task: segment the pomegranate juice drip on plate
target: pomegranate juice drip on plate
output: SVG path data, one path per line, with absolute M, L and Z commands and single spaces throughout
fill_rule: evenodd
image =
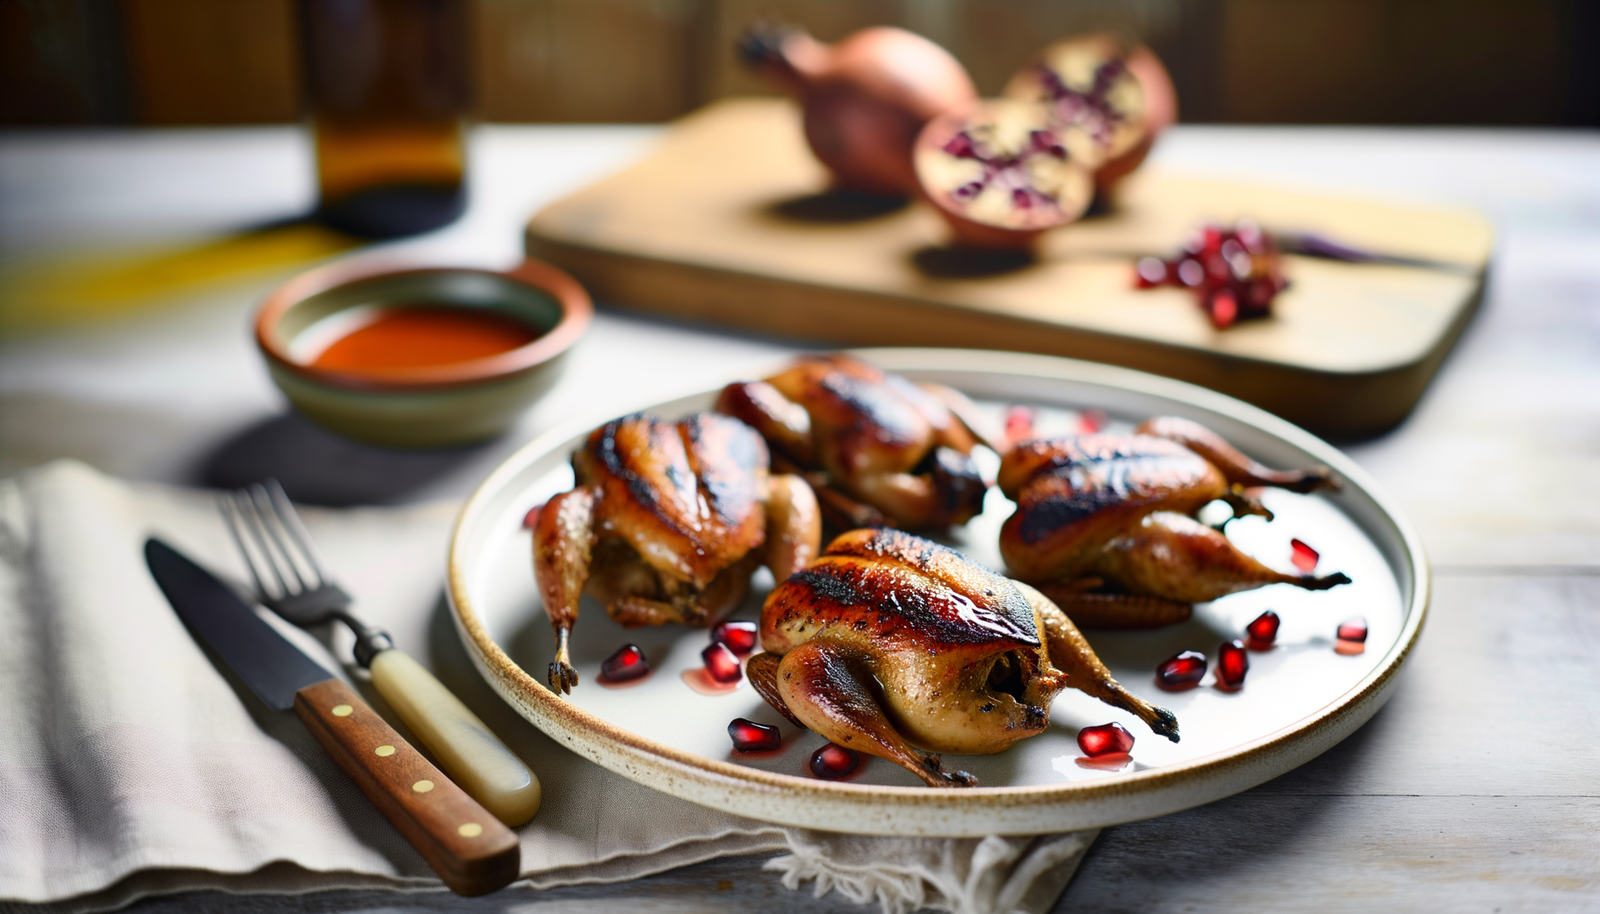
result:
M 541 335 L 536 330 L 507 316 L 481 309 L 433 305 L 354 310 L 334 317 L 344 326 L 328 328 L 335 337 L 307 361 L 313 367 L 356 374 L 378 374 L 459 363 L 501 354 L 531 343 Z

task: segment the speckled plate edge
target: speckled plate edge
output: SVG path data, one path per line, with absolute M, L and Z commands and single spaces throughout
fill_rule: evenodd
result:
M 1125 414 L 1139 412 L 1138 401 L 1161 400 L 1161 412 L 1197 419 L 1227 437 L 1275 439 L 1280 456 L 1243 442 L 1245 449 L 1268 459 L 1289 459 L 1296 452 L 1333 468 L 1347 483 L 1335 502 L 1374 541 L 1394 572 L 1404 605 L 1403 629 L 1374 670 L 1336 700 L 1295 723 L 1221 752 L 1185 762 L 1099 780 L 1046 785 L 963 789 L 877 786 L 823 781 L 757 770 L 671 748 L 622 729 L 557 697 L 513 661 L 492 638 L 466 594 L 467 535 L 502 489 L 530 464 L 610 417 L 583 417 L 534 439 L 491 473 L 465 505 L 453 530 L 448 557 L 448 595 L 454 621 L 472 660 L 491 687 L 529 721 L 572 751 L 628 778 L 679 798 L 755 819 L 796 826 L 869 834 L 917 836 L 970 836 L 1043 833 L 1093 828 L 1158 816 L 1197 806 L 1246 790 L 1301 765 L 1335 745 L 1372 717 L 1391 696 L 1400 669 L 1419 637 L 1430 598 L 1430 573 L 1416 532 L 1362 468 L 1326 442 L 1258 408 L 1196 386 L 1125 369 L 1061 358 L 972 350 L 883 348 L 856 350 L 861 357 L 889 370 L 929 375 L 983 397 L 1010 397 L 1021 402 L 1076 402 Z M 1097 388 L 1098 397 L 1067 397 L 1051 388 Z M 651 402 L 660 406 L 680 398 L 661 397 Z

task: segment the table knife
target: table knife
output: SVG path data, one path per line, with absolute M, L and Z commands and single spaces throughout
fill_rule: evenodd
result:
M 516 836 L 412 747 L 346 685 L 286 640 L 214 576 L 163 542 L 153 538 L 145 541 L 145 559 L 155 580 L 195 638 L 231 669 L 263 703 L 278 711 L 292 709 L 328 753 L 418 851 L 451 890 L 468 897 L 495 891 L 518 877 L 521 854 Z

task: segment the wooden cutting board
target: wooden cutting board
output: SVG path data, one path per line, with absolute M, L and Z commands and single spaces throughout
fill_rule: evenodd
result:
M 1324 435 L 1347 439 L 1377 434 L 1404 419 L 1479 303 L 1493 244 L 1492 226 L 1477 213 L 1271 189 L 1144 169 L 1125 184 L 1115 211 L 1048 234 L 1037 259 L 1027 262 L 951 249 L 943 220 L 922 203 L 888 208 L 823 193 L 828 178 L 804 146 L 796 107 L 782 100 L 742 99 L 717 103 L 680 121 L 648 159 L 546 207 L 527 225 L 527 252 L 571 271 L 598 298 L 622 307 L 844 345 L 920 345 L 1029 351 L 1113 363 L 1186 380 L 1244 399 Z M 1171 256 L 1202 222 L 1230 222 L 1245 215 L 1278 231 L 1317 232 L 1368 250 L 1457 265 L 1457 269 L 1345 264 L 1299 257 L 1286 257 L 1291 288 L 1278 298 L 1273 317 L 1216 331 L 1185 289 L 1135 290 L 1132 263 L 1142 255 Z

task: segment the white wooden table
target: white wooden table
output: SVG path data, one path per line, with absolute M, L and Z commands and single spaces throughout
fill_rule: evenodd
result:
M 1590 133 L 1182 127 L 1157 148 L 1164 165 L 1212 174 L 1478 206 L 1496 220 L 1502 236 L 1485 307 L 1409 421 L 1384 438 L 1347 447 L 1395 495 L 1421 530 L 1437 575 L 1437 593 L 1421 644 L 1390 704 L 1358 733 L 1316 761 L 1251 791 L 1186 813 L 1105 830 L 1056 910 L 1137 911 L 1429 910 L 1579 912 L 1600 910 L 1600 400 L 1600 136 Z M 292 269 L 278 265 L 211 282 L 180 282 L 145 303 L 110 301 L 101 317 L 63 322 L 39 310 L 18 277 L 55 258 L 91 273 L 131 247 L 162 251 L 303 211 L 313 198 L 308 147 L 293 129 L 0 135 L 0 316 L 32 326 L 0 341 L 0 474 L 65 455 L 125 477 L 223 485 L 275 471 L 302 497 L 327 501 L 402 501 L 461 496 L 517 443 L 562 418 L 564 403 L 629 406 L 639 385 L 694 385 L 780 353 L 795 345 L 602 312 L 559 388 L 502 443 L 448 455 L 373 455 L 290 418 L 248 341 L 246 318 L 263 291 Z M 495 266 L 517 258 L 520 222 L 542 203 L 640 154 L 655 128 L 487 127 L 473 138 L 473 207 L 458 226 L 390 248 L 424 258 Z M 336 892 L 293 901 L 297 911 L 409 909 L 568 911 L 844 911 L 862 908 L 783 889 L 754 859 L 736 857 L 628 883 L 472 900 Z M 199 895 L 145 901 L 142 909 L 273 908 L 271 901 Z

